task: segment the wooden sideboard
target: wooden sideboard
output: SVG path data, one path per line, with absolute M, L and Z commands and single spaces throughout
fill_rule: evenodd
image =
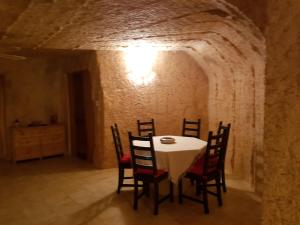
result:
M 36 158 L 40 158 L 57 155 L 64 154 L 66 151 L 66 146 L 65 127 L 62 125 L 46 125 L 48 126 L 24 127 L 18 127 L 12 128 L 12 138 L 13 160 L 14 162 L 22 160 L 32 159 Z

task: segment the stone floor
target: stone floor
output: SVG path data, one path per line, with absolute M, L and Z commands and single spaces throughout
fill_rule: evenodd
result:
M 138 211 L 132 210 L 132 190 L 124 190 L 119 196 L 116 192 L 117 169 L 97 170 L 85 162 L 61 158 L 53 158 L 40 161 L 39 160 L 15 164 L 0 161 L 0 225 L 94 225 L 119 224 L 134 225 L 147 224 L 163 225 L 206 224 L 213 225 L 217 224 L 228 225 L 260 225 L 260 214 L 261 208 L 260 203 L 251 193 L 237 190 L 232 188 L 223 196 L 224 206 L 219 208 L 214 197 L 210 197 L 210 215 L 204 215 L 202 205 L 185 200 L 183 205 L 178 205 L 177 200 L 173 203 L 165 202 L 160 207 L 160 213 L 157 217 L 152 214 L 152 200 L 145 197 L 141 199 Z

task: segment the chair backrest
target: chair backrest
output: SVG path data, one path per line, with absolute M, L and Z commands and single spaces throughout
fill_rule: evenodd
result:
M 120 136 L 117 124 L 115 122 L 114 126 L 111 126 L 111 129 L 113 137 L 115 148 L 116 153 L 118 161 L 119 162 L 121 158 L 122 158 L 124 154 L 123 155 L 123 150 Z
M 148 136 L 149 132 L 150 133 L 154 136 L 156 135 L 155 132 L 155 130 L 154 119 L 151 119 L 151 121 L 142 122 L 139 120 L 137 120 L 138 134 L 140 136 Z
M 220 171 L 222 168 L 222 163 L 224 147 L 225 145 L 228 128 L 224 128 L 223 130 L 224 131 L 219 134 L 214 135 L 212 131 L 209 132 L 208 137 L 207 145 L 204 157 L 204 162 L 203 167 L 204 165 L 203 171 L 203 175 L 207 177 L 211 175 L 215 175 L 215 173 Z
M 186 118 L 184 118 L 183 123 L 182 136 L 193 137 L 200 138 L 201 121 L 201 119 L 195 120 L 197 121 L 186 120 Z
M 128 132 L 129 140 L 130 144 L 131 156 L 133 164 L 133 168 L 134 172 L 135 172 L 140 169 L 145 171 L 146 170 L 147 170 L 147 174 L 152 175 L 156 174 L 157 170 L 157 168 L 155 154 L 152 134 L 143 137 L 139 136 L 133 136 L 131 132 Z
M 221 121 L 220 120 L 217 133 L 220 134 L 224 132 L 224 130 L 228 129 L 227 130 L 226 136 L 224 141 L 225 141 L 224 145 L 223 156 L 222 154 L 223 162 L 225 161 L 225 160 L 227 149 L 229 137 L 231 125 L 232 124 L 228 123 L 227 126 L 223 125 L 223 122 Z

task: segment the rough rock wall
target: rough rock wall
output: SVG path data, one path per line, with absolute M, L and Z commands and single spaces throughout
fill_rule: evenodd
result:
M 39 53 L 38 55 L 28 56 L 26 60 L 22 61 L 0 60 L 0 74 L 3 74 L 5 78 L 6 128 L 6 142 L 9 142 L 9 128 L 14 120 L 18 119 L 22 124 L 26 125 L 33 121 L 40 121 L 44 123 L 49 123 L 49 117 L 53 114 L 57 114 L 60 123 L 64 123 L 68 127 L 69 122 L 68 117 L 68 100 L 67 75 L 70 73 L 83 70 L 88 70 L 91 76 L 92 94 L 95 117 L 95 134 L 100 135 L 95 139 L 94 148 L 94 160 L 97 165 L 102 163 L 100 145 L 102 138 L 101 134 L 103 119 L 102 117 L 103 113 L 101 106 L 102 99 L 101 94 L 99 70 L 95 52 L 87 52 L 76 55 L 69 54 L 65 55 L 56 54 L 50 51 L 49 53 Z M 8 145 L 5 154 L 8 160 L 11 156 Z
M 58 115 L 58 119 L 61 123 L 65 122 L 65 118 L 64 107 L 62 102 L 63 94 L 63 80 L 60 74 L 54 73 L 49 69 L 47 59 L 31 59 L 33 58 L 22 61 L 1 60 L 0 63 L 1 66 L 0 73 L 4 75 L 5 81 L 5 99 L 6 121 L 6 129 L 7 143 L 9 143 L 9 135 L 10 127 L 17 118 L 20 121 L 22 125 L 27 125 L 34 121 L 39 121 L 43 123 L 49 123 L 49 117 L 54 114 Z M 11 154 L 7 145 L 6 158 L 10 158 Z
M 5 77 L 5 85 L 7 126 L 11 125 L 16 118 L 22 123 L 26 125 L 33 121 L 40 121 L 45 123 L 49 122 L 49 116 L 53 114 L 57 114 L 60 121 L 64 121 L 64 116 L 62 112 L 60 101 L 62 92 L 61 88 L 62 78 L 56 74 L 50 72 L 47 67 L 47 61 L 43 59 L 29 59 L 25 61 L 6 61 L 5 63 L 1 62 L 1 72 Z M 46 92 L 43 90 L 49 90 Z
M 9 1 L 0 1 L 0 10 L 2 9 L 0 17 L 0 46 L 18 46 L 23 48 L 38 49 L 46 48 L 59 49 L 92 49 L 96 50 L 117 47 L 122 47 L 133 41 L 146 41 L 161 45 L 172 47 L 179 45 L 191 46 L 190 42 L 197 41 L 208 36 L 212 37 L 216 35 L 214 27 L 220 23 L 224 26 L 230 26 L 235 23 L 243 22 L 247 19 L 241 16 L 236 9 L 222 0 L 168 0 L 160 1 L 146 0 L 116 1 L 104 0 L 74 1 L 66 0 L 54 1 L 18 0 L 13 3 Z M 244 0 L 229 0 L 234 4 L 239 7 L 256 22 L 262 20 L 260 6 L 264 6 L 265 0 L 258 1 Z M 251 10 L 253 2 L 259 4 L 256 10 Z
M 181 48 L 189 50 L 202 67 L 209 79 L 209 123 L 210 129 L 215 129 L 217 122 L 221 119 L 227 122 L 232 122 L 233 126 L 227 163 L 227 172 L 235 176 L 246 180 L 256 187 L 256 180 L 262 181 L 263 149 L 263 90 L 264 39 L 258 28 L 243 14 L 235 7 L 222 0 L 191 0 L 187 1 L 177 0 L 151 1 L 153 0 L 111 1 L 107 0 L 71 1 L 67 0 L 53 1 L 18 0 L 14 5 L 8 1 L 0 3 L 2 8 L 6 9 L 0 17 L 0 45 L 9 46 L 19 46 L 23 48 L 88 49 L 96 50 L 121 48 L 133 44 L 142 44 L 146 42 L 156 46 L 164 46 L 170 48 Z M 228 0 L 238 7 L 264 31 L 265 22 L 265 0 Z
M 300 46 L 299 42 L 300 32 L 299 26 L 300 22 L 300 4 L 298 0 L 284 1 L 269 0 L 268 13 L 269 22 L 266 30 L 267 50 L 268 57 L 266 79 L 265 129 L 265 170 L 263 208 L 263 225 L 298 225 L 300 222 L 300 153 L 300 134 L 300 75 L 299 71 L 300 53 Z
M 5 141 L 6 141 L 5 136 L 5 116 L 4 103 L 5 105 L 4 98 L 4 79 L 3 75 L 0 74 L 0 159 L 4 159 L 6 158 L 5 145 L 6 144 Z
M 104 110 L 104 155 L 104 167 L 116 166 L 115 161 L 115 152 L 110 127 L 114 123 L 118 124 L 121 132 L 121 136 L 124 147 L 128 150 L 128 135 L 127 130 L 137 134 L 137 127 L 136 123 L 137 119 L 144 120 L 148 120 L 153 117 L 155 121 L 157 135 L 165 135 L 169 134 L 176 135 L 181 135 L 182 121 L 184 117 L 192 119 L 200 118 L 203 120 L 202 129 L 202 137 L 206 139 L 208 123 L 207 105 L 208 81 L 202 70 L 192 58 L 183 52 L 160 52 L 153 70 L 156 74 L 156 78 L 149 85 L 143 86 L 136 86 L 128 81 L 124 59 L 125 53 L 118 51 L 98 51 L 98 59 L 100 64 L 101 76 L 101 83 L 103 88 Z
M 255 23 L 255 25 L 259 27 L 261 31 L 265 32 L 265 28 L 267 20 L 266 5 L 267 7 L 267 0 L 225 0 L 228 2 L 232 4 L 238 8 L 241 11 L 249 18 Z
M 104 112 L 103 105 L 102 88 L 100 82 L 100 73 L 96 53 L 92 51 L 90 51 L 74 56 L 52 58 L 52 67 L 59 69 L 64 79 L 65 90 L 67 91 L 67 75 L 74 72 L 83 71 L 88 71 L 90 75 L 91 81 L 91 87 L 93 111 L 95 116 L 94 121 L 94 132 L 95 134 L 93 146 L 94 151 L 93 160 L 96 166 L 101 167 L 104 161 L 103 156 L 103 126 L 103 118 Z M 68 117 L 68 104 L 67 106 L 68 98 L 66 93 L 65 98 L 66 116 Z M 70 124 L 69 118 L 67 118 L 68 129 L 70 129 Z M 69 141 L 70 148 L 72 148 L 71 144 Z
M 208 77 L 209 83 L 209 130 L 215 130 L 220 120 L 232 124 L 232 128 L 230 136 L 228 153 L 226 157 L 226 172 L 233 178 L 242 179 L 249 183 L 249 188 L 255 188 L 257 192 L 262 192 L 263 166 L 263 149 L 264 115 L 264 78 L 265 60 L 264 39 L 262 35 L 253 25 L 251 21 L 236 20 L 236 23 L 229 26 L 220 25 L 216 25 L 212 28 L 216 34 L 213 38 L 208 38 L 193 45 L 193 48 L 187 48 L 189 53 L 195 58 L 202 67 Z

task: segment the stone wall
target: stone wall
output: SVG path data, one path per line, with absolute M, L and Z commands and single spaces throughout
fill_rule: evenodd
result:
M 6 61 L 5 63 L 1 62 L 1 73 L 4 74 L 5 80 L 6 111 L 7 126 L 10 126 L 17 118 L 22 124 L 26 125 L 33 121 L 40 121 L 44 123 L 49 123 L 49 116 L 53 114 L 57 114 L 60 122 L 64 121 L 64 115 L 61 104 L 62 88 L 62 78 L 57 74 L 50 71 L 45 59 L 28 59 L 24 61 Z
M 100 51 L 98 54 L 98 60 L 100 64 L 101 78 L 101 84 L 103 88 L 104 112 L 104 144 L 103 148 L 104 152 L 104 156 L 103 167 L 107 167 L 116 166 L 115 158 L 115 152 L 110 127 L 114 123 L 118 124 L 121 132 L 121 136 L 125 149 L 128 149 L 128 137 L 127 130 L 137 134 L 137 127 L 136 123 L 137 119 L 144 120 L 148 120 L 153 117 L 155 121 L 157 135 L 181 135 L 182 123 L 184 117 L 191 119 L 201 118 L 203 122 L 202 125 L 202 138 L 206 139 L 208 126 L 207 100 L 208 86 L 208 81 L 202 70 L 192 58 L 183 52 L 160 52 L 153 70 L 156 74 L 155 80 L 147 86 L 136 86 L 128 81 L 124 59 L 125 53 L 118 51 Z
M 220 120 L 232 124 L 228 152 L 226 158 L 226 173 L 232 178 L 245 181 L 245 187 L 251 190 L 255 189 L 258 192 L 262 193 L 263 165 L 263 144 L 264 122 L 264 84 L 265 62 L 265 48 L 264 38 L 259 30 L 253 26 L 252 22 L 244 18 L 242 14 L 239 14 L 241 21 L 229 26 L 214 25 L 213 30 L 217 35 L 213 38 L 200 41 L 187 50 L 195 59 L 203 69 L 209 80 L 209 94 L 208 98 L 209 126 L 209 130 L 215 130 L 217 125 Z
M 269 0 L 268 11 L 269 22 L 266 31 L 267 49 L 268 59 L 267 63 L 266 84 L 265 125 L 265 168 L 263 208 L 263 225 L 295 225 L 299 224 L 300 218 L 300 158 L 300 150 L 299 146 L 300 142 L 300 74 L 299 70 L 300 54 L 300 46 L 299 42 L 300 32 L 299 26 L 300 22 L 299 11 L 300 13 L 300 4 L 298 0 L 284 1 Z
M 18 3 L 1 2 L 2 13 L 0 23 L 0 45 L 36 49 L 50 48 L 57 49 L 89 49 L 98 50 L 119 49 L 127 46 L 148 43 L 154 46 L 165 47 L 171 49 L 182 49 L 190 53 L 199 64 L 208 78 L 208 119 L 209 129 L 214 130 L 219 119 L 233 124 L 226 166 L 228 174 L 246 181 L 251 187 L 255 186 L 257 190 L 262 190 L 262 182 L 264 116 L 264 69 L 265 57 L 264 38 L 261 32 L 265 30 L 267 0 L 258 1 L 244 0 L 195 0 L 187 1 L 175 0 L 153 1 L 149 0 L 131 1 L 100 1 L 96 0 L 84 1 L 46 1 L 41 2 L 30 0 L 25 0 Z M 77 59 L 78 65 L 87 64 L 86 58 Z M 101 94 L 96 94 L 95 105 L 100 105 Z M 100 109 L 99 114 L 106 111 L 105 107 Z M 77 64 L 67 62 L 66 65 L 71 64 L 76 68 Z M 99 138 L 103 138 L 100 128 Z
M 93 140 L 95 153 L 94 158 L 95 163 L 103 161 L 101 157 L 100 143 L 102 139 L 100 130 L 103 122 L 101 105 L 101 93 L 99 71 L 98 65 L 96 59 L 96 54 L 92 52 L 85 52 L 76 55 L 68 54 L 57 54 L 51 51 L 46 53 L 39 53 L 36 55 L 27 56 L 27 59 L 23 61 L 1 60 L 0 74 L 4 74 L 5 83 L 6 133 L 6 143 L 9 143 L 9 128 L 16 119 L 20 121 L 22 125 L 27 125 L 33 121 L 40 121 L 43 123 L 49 123 L 49 116 L 56 114 L 60 123 L 64 123 L 69 128 L 67 75 L 73 72 L 85 70 L 89 72 L 91 76 L 93 105 L 95 114 L 95 133 L 100 134 L 98 138 Z M 10 159 L 11 155 L 10 146 L 7 145 L 3 158 Z M 69 150 L 72 147 L 69 142 Z
M 238 8 L 241 11 L 249 18 L 255 23 L 255 25 L 259 27 L 261 31 L 265 32 L 265 28 L 267 21 L 267 14 L 266 12 L 267 0 L 226 0 L 226 2 L 228 2 L 232 4 Z
M 46 59 L 37 59 L 29 58 L 23 61 L 1 60 L 0 63 L 1 67 L 0 72 L 5 77 L 5 95 L 6 127 L 6 142 L 9 143 L 9 134 L 11 126 L 15 120 L 19 120 L 22 125 L 27 125 L 34 121 L 38 121 L 42 123 L 49 123 L 49 117 L 54 114 L 58 116 L 58 122 L 63 123 L 65 122 L 65 113 L 63 103 L 63 95 L 64 91 L 63 86 L 63 77 L 58 73 L 52 72 Z M 5 158 L 10 158 L 12 153 L 8 150 L 9 146 L 6 145 Z
M 4 76 L 0 74 L 0 159 L 5 159 L 6 156 L 5 151 L 5 140 L 6 142 L 5 135 L 5 125 L 4 123 L 5 119 L 4 102 Z
M 103 105 L 102 88 L 100 82 L 100 74 L 99 67 L 96 54 L 94 51 L 86 51 L 79 54 L 63 57 L 51 57 L 51 64 L 53 68 L 56 68 L 62 76 L 64 80 L 65 93 L 68 91 L 67 78 L 68 74 L 80 71 L 86 71 L 89 73 L 91 81 L 92 106 L 92 110 L 95 116 L 94 121 L 93 128 L 95 136 L 93 137 L 89 137 L 91 141 L 93 152 L 91 162 L 92 160 L 97 167 L 102 167 L 102 163 L 106 160 L 103 157 L 103 140 L 104 136 L 103 131 L 103 125 L 104 121 L 103 117 L 104 113 Z M 65 112 L 67 118 L 66 122 L 68 129 L 68 133 L 70 133 L 70 121 L 68 109 L 68 94 L 65 95 L 64 104 L 66 109 Z M 69 150 L 70 150 L 69 154 L 71 154 L 72 145 L 69 138 Z

